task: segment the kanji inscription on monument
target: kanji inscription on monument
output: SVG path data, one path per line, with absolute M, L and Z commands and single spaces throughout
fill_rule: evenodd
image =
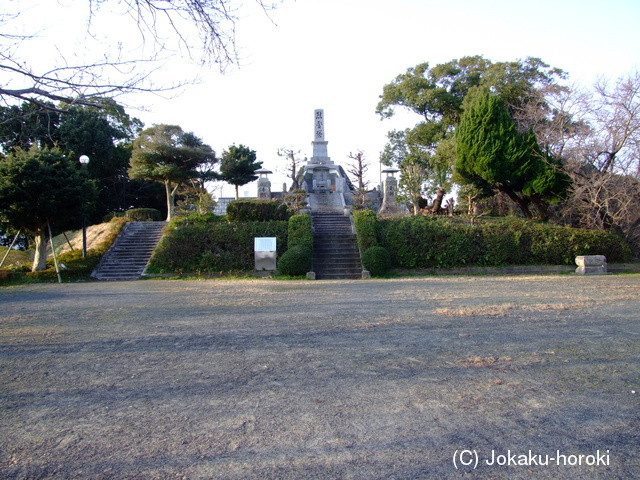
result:
M 315 141 L 324 141 L 324 111 L 321 109 L 316 109 L 314 112 L 315 122 L 314 120 L 315 130 Z

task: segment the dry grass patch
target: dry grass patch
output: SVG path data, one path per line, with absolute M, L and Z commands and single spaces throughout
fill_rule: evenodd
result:
M 545 304 L 519 305 L 510 304 L 498 305 L 486 305 L 467 307 L 453 307 L 439 308 L 434 311 L 435 315 L 446 316 L 469 317 L 478 316 L 501 317 L 520 312 L 527 312 L 572 311 L 580 310 L 595 306 L 603 301 L 586 300 L 572 302 L 552 304 L 544 303 Z
M 376 319 L 376 321 L 370 321 L 356 324 L 354 327 L 356 329 L 367 329 L 365 330 L 381 327 L 402 323 L 402 320 L 391 316 L 387 316 Z
M 500 362 L 508 362 L 513 359 L 510 357 L 487 357 L 471 356 L 459 362 L 465 365 L 471 367 L 478 367 L 476 368 L 488 367 L 496 365 Z
M 114 229 L 114 225 L 108 221 L 104 223 L 87 226 L 87 249 L 95 248 L 96 247 L 108 239 Z M 54 238 L 54 244 L 56 247 L 56 252 L 58 255 L 69 251 L 73 249 L 78 250 L 82 249 L 82 230 L 78 230 L 76 231 L 66 232 L 66 239 L 64 235 L 59 235 Z M 48 247 L 48 254 L 51 254 L 50 245 Z
M 504 305 L 488 305 L 469 307 L 457 307 L 439 308 L 435 310 L 435 314 L 442 316 L 504 316 L 513 310 L 516 306 L 509 304 Z

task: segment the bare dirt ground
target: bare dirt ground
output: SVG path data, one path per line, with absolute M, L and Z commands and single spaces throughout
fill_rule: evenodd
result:
M 615 275 L 592 277 L 555 276 L 431 277 L 385 280 L 294 282 L 266 280 L 153 281 L 35 285 L 0 288 L 0 478 L 34 479 L 384 479 L 477 478 L 484 479 L 640 479 L 640 392 L 640 350 L 640 275 Z

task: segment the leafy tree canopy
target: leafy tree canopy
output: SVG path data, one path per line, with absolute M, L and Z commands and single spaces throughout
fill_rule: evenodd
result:
M 239 198 L 238 187 L 256 180 L 258 176 L 255 172 L 262 167 L 262 162 L 256 161 L 257 155 L 255 151 L 243 145 L 233 145 L 223 152 L 222 157 L 220 170 L 222 179 L 230 184 L 234 185 L 237 199 Z
M 389 132 L 389 142 L 380 160 L 388 164 L 398 160 L 397 152 L 407 152 L 412 161 L 403 163 L 415 170 L 416 158 L 425 166 L 425 178 L 430 192 L 448 190 L 455 161 L 455 144 L 454 133 L 463 112 L 463 102 L 470 89 L 483 86 L 501 97 L 511 112 L 530 111 L 532 103 L 536 112 L 550 110 L 542 93 L 554 88 L 559 89 L 556 82 L 565 77 L 565 73 L 561 70 L 550 67 L 537 58 L 495 63 L 481 56 L 470 56 L 431 67 L 427 62 L 408 69 L 384 87 L 376 111 L 384 119 L 394 115 L 396 108 L 403 107 L 421 116 L 420 122 L 402 132 Z M 404 169 L 402 162 L 397 162 L 399 168 Z
M 20 148 L 27 150 L 33 145 L 41 147 L 52 147 L 59 142 L 58 130 L 60 119 L 58 112 L 43 109 L 39 106 L 25 101 L 21 106 L 15 105 L 8 107 L 0 107 L 0 150 L 5 153 Z
M 191 178 L 208 179 L 213 179 L 217 177 L 212 167 L 217 160 L 212 148 L 191 132 L 184 132 L 179 126 L 160 124 L 143 130 L 138 138 L 134 141 L 129 174 L 131 178 L 152 180 L 164 184 L 167 196 L 168 220 L 173 217 L 176 193 L 182 184 Z
M 94 99 L 100 106 L 94 107 L 75 105 L 60 107 L 60 112 L 49 109 L 43 109 L 27 101 L 20 106 L 0 107 L 0 150 L 7 153 L 19 148 L 27 151 L 31 146 L 46 147 L 57 147 L 70 158 L 76 159 L 81 155 L 87 155 L 90 159 L 87 169 L 91 178 L 95 180 L 99 189 L 99 197 L 93 213 L 93 220 L 97 221 L 110 212 L 121 211 L 131 207 L 145 206 L 154 207 L 162 206 L 164 194 L 160 192 L 160 202 L 153 200 L 158 196 L 157 191 L 143 199 L 132 197 L 134 193 L 140 193 L 143 181 L 130 181 L 127 175 L 132 142 L 142 128 L 141 121 L 128 115 L 122 106 L 107 98 Z
M 69 228 L 78 228 L 86 208 L 95 200 L 96 189 L 79 162 L 70 159 L 56 149 L 33 147 L 29 150 L 16 149 L 0 161 L 0 220 L 16 229 L 23 229 L 36 238 L 36 254 L 33 270 L 45 269 L 46 253 L 46 230 L 48 225 L 59 232 Z
M 535 93 L 544 86 L 557 84 L 559 80 L 566 78 L 566 73 L 559 69 L 550 67 L 539 59 L 530 57 L 524 60 L 493 63 L 481 56 L 468 56 L 430 68 L 428 63 L 422 63 L 414 67 L 408 68 L 406 73 L 399 75 L 390 83 L 384 86 L 376 111 L 384 118 L 393 116 L 395 107 L 404 107 L 422 116 L 425 122 L 437 122 L 447 126 L 455 125 L 459 122 L 462 111 L 463 100 L 470 88 L 478 86 L 488 87 L 494 93 L 501 96 L 510 109 L 518 109 L 530 101 L 539 101 L 539 96 Z

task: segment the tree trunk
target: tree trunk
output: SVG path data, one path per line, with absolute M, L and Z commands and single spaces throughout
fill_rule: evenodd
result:
M 163 183 L 165 184 L 165 188 L 167 205 L 167 215 L 166 220 L 167 222 L 171 220 L 173 212 L 173 203 L 171 195 L 171 189 L 170 184 L 167 180 Z
M 437 193 L 432 206 L 432 213 L 437 215 L 441 208 L 442 204 L 443 198 L 446 192 L 442 187 L 438 187 Z
M 528 219 L 532 219 L 533 215 L 529 209 L 529 199 L 519 197 L 516 193 L 511 190 L 507 188 L 501 188 L 500 191 L 504 192 L 521 210 L 524 217 Z
M 531 196 L 531 201 L 534 205 L 539 214 L 541 220 L 548 221 L 549 217 L 549 204 L 543 199 L 535 195 Z
M 34 237 L 35 241 L 35 246 L 34 244 L 35 251 L 34 260 L 32 266 L 32 272 L 44 270 L 46 269 L 46 262 L 47 254 L 46 250 L 48 241 L 46 231 L 46 225 L 38 229 Z
M 413 214 L 414 216 L 418 216 L 420 211 L 419 200 L 420 199 L 416 199 L 412 201 L 413 205 Z
M 239 185 L 235 185 L 235 200 L 239 200 Z
M 175 197 L 180 184 L 178 184 L 172 189 L 169 181 L 165 181 L 165 185 L 167 200 L 167 217 L 166 221 L 168 222 L 172 220 L 174 216 L 175 212 Z

